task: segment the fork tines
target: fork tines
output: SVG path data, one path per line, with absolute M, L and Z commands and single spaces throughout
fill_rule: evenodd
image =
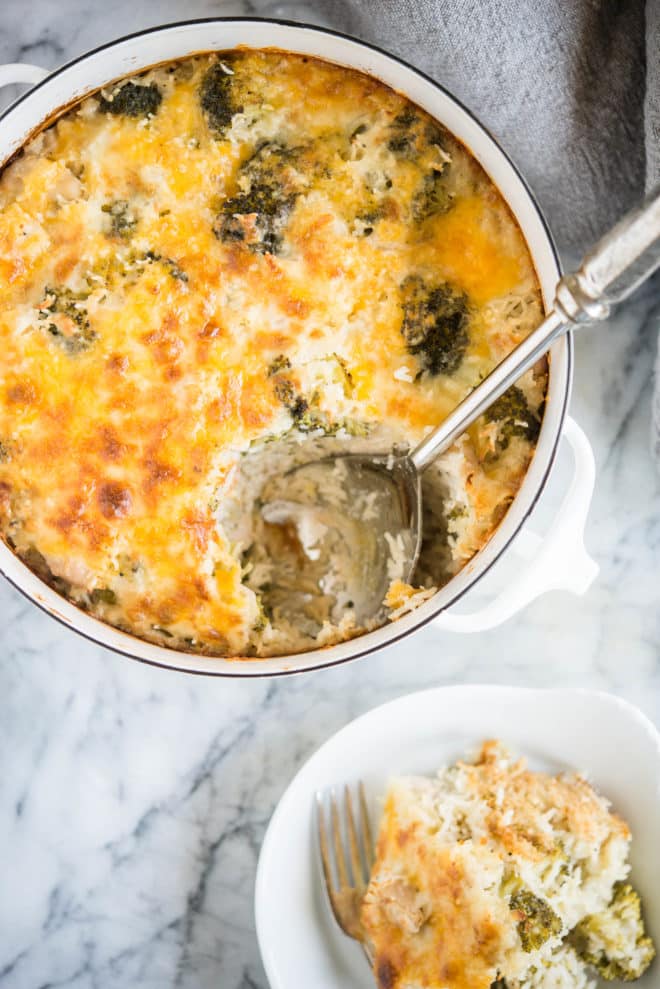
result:
M 361 904 L 368 883 L 373 861 L 373 840 L 363 783 L 359 782 L 354 788 L 354 795 L 348 785 L 343 787 L 343 795 L 335 789 L 317 792 L 317 820 L 319 847 L 325 885 L 332 911 L 339 926 L 350 936 L 362 941 L 363 935 L 359 917 Z

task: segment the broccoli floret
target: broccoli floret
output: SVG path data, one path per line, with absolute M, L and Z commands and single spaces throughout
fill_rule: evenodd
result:
M 109 216 L 110 222 L 110 235 L 125 240 L 130 239 L 138 223 L 138 218 L 136 213 L 130 208 L 129 203 L 125 200 L 115 200 L 115 201 L 102 205 L 101 210 Z
M 62 287 L 56 288 L 46 287 L 44 301 L 39 308 L 39 320 L 46 322 L 46 328 L 59 345 L 71 354 L 81 353 L 89 348 L 98 336 L 92 328 L 84 303 L 87 297 L 86 293 L 76 293 L 67 288 Z
M 491 984 L 490 989 L 509 989 L 508 984 L 505 979 L 500 978 Z
M 289 411 L 298 430 L 305 432 L 320 428 L 327 431 L 323 420 L 317 412 L 310 408 L 309 402 L 295 390 L 293 383 L 288 378 L 278 378 L 274 386 L 276 396 Z
M 469 341 L 469 318 L 467 296 L 456 292 L 447 284 L 429 289 L 420 277 L 410 275 L 401 285 L 403 316 L 401 330 L 410 352 L 418 357 L 424 369 L 435 375 L 442 373 L 452 375 L 462 363 Z
M 216 136 L 222 137 L 231 123 L 233 116 L 243 111 L 243 106 L 236 102 L 233 74 L 230 68 L 231 60 L 229 56 L 224 56 L 223 60 L 218 60 L 207 71 L 202 81 L 200 91 L 200 103 L 210 129 L 214 132 Z
M 302 431 L 308 431 L 315 428 L 319 428 L 321 421 L 317 413 L 310 409 L 308 401 L 303 397 L 298 395 L 289 407 L 290 412 L 297 428 Z
M 239 169 L 239 184 L 248 185 L 248 190 L 224 201 L 213 227 L 214 234 L 221 240 L 243 242 L 252 252 L 276 254 L 281 250 L 283 229 L 299 193 L 293 186 L 290 175 L 285 173 L 285 168 L 297 151 L 267 142 L 258 147 L 255 152 Z
M 287 356 L 280 354 L 271 363 L 267 372 L 269 377 L 278 374 L 283 371 L 291 368 L 291 362 Z
M 241 164 L 240 174 L 246 178 L 250 184 L 276 186 L 279 182 L 289 178 L 283 175 L 283 171 L 287 165 L 294 162 L 303 148 L 298 147 L 289 147 L 273 141 L 263 141 L 256 148 L 252 155 Z
M 312 395 L 310 400 L 299 394 L 290 379 L 277 376 L 274 382 L 274 388 L 276 396 L 288 410 L 293 420 L 294 426 L 301 432 L 308 432 L 318 430 L 329 436 L 334 435 L 343 428 L 352 435 L 366 435 L 361 424 L 353 424 L 348 421 L 329 422 L 325 416 L 314 407 L 316 403 L 316 395 Z
M 117 601 L 116 593 L 109 588 L 102 587 L 100 588 L 96 588 L 91 591 L 89 596 L 92 604 L 98 604 L 115 605 Z
M 318 396 L 315 391 L 308 399 L 299 393 L 292 380 L 281 373 L 291 366 L 288 359 L 281 354 L 270 366 L 268 376 L 273 378 L 273 386 L 276 397 L 286 408 L 292 417 L 294 426 L 301 432 L 321 431 L 327 436 L 333 436 L 342 431 L 352 436 L 365 436 L 369 434 L 370 426 L 362 421 L 347 419 L 338 419 L 334 421 L 318 408 Z M 339 372 L 347 383 L 351 383 L 350 373 L 340 357 L 333 355 Z
M 651 939 L 646 934 L 642 917 L 640 897 L 630 884 L 617 883 L 612 900 L 606 909 L 581 921 L 569 936 L 570 942 L 578 955 L 585 963 L 593 967 L 604 980 L 634 981 L 642 976 L 655 957 L 655 948 Z
M 110 97 L 101 96 L 97 99 L 100 112 L 126 116 L 134 118 L 152 116 L 157 113 L 162 101 L 162 95 L 158 86 L 154 83 L 144 85 L 128 81 L 115 88 Z
M 446 164 L 442 170 L 434 169 L 424 177 L 421 187 L 414 197 L 412 203 L 413 218 L 420 223 L 432 216 L 440 215 L 447 212 L 453 204 L 454 196 L 448 188 L 447 177 L 448 166 Z
M 188 282 L 188 274 L 173 260 L 169 258 L 161 258 L 163 264 L 164 264 L 173 279 L 186 283 Z
M 388 142 L 388 149 L 397 155 L 406 158 L 415 158 L 425 146 L 442 142 L 442 134 L 440 127 L 426 120 L 416 112 L 413 107 L 407 107 L 395 117 L 390 125 L 391 136 Z
M 277 254 L 281 250 L 282 240 L 281 232 L 290 211 L 295 201 L 295 196 L 282 196 L 276 187 L 264 185 L 256 185 L 247 193 L 228 199 L 223 203 L 221 212 L 212 229 L 219 240 L 244 242 L 249 249 L 257 253 Z M 246 223 L 246 218 L 254 217 L 254 223 Z
M 441 146 L 446 142 L 446 131 L 438 124 L 422 116 L 410 105 L 399 113 L 392 121 L 389 127 L 391 136 L 388 141 L 388 149 L 398 157 L 413 159 L 419 156 L 423 150 L 434 144 Z
M 447 132 L 438 124 L 423 117 L 412 108 L 407 108 L 394 118 L 390 126 L 391 136 L 388 142 L 388 149 L 398 157 L 414 160 L 421 166 L 429 168 L 412 200 L 411 207 L 413 218 L 420 223 L 432 216 L 446 212 L 452 206 L 454 197 L 449 188 L 447 179 L 451 168 L 449 155 L 443 150 L 448 144 Z M 437 151 L 429 157 L 433 145 L 440 147 L 442 154 L 442 161 L 437 160 Z
M 528 952 L 537 950 L 552 937 L 561 934 L 562 928 L 562 922 L 552 909 L 549 904 L 529 891 L 522 889 L 512 895 L 509 901 L 510 909 L 516 913 L 518 917 L 517 927 L 523 951 Z
M 417 129 L 414 125 L 419 124 L 420 119 L 412 108 L 408 107 L 395 117 L 390 126 L 392 134 L 388 142 L 388 149 L 396 154 L 409 155 L 414 151 Z
M 263 631 L 267 628 L 270 623 L 269 619 L 266 614 L 261 613 L 252 626 L 252 631 L 258 633 Z
M 46 559 L 38 549 L 33 545 L 29 545 L 20 555 L 25 564 L 42 580 L 65 597 L 69 597 L 71 593 L 71 584 L 64 578 L 54 575 Z
M 356 226 L 357 230 L 361 236 L 369 236 L 373 233 L 376 223 L 385 216 L 383 207 L 374 207 L 363 211 L 357 214 L 355 218 L 357 222 Z
M 185 283 L 188 282 L 188 275 L 173 259 L 163 256 L 156 252 L 149 250 L 142 255 L 140 259 L 153 263 L 161 263 L 167 270 L 174 279 Z
M 537 441 L 540 430 L 540 419 L 531 409 L 523 392 L 519 387 L 513 385 L 483 414 L 487 422 L 494 422 L 498 424 L 498 446 L 500 450 L 505 450 L 508 446 L 512 437 L 518 436 L 533 442 Z
M 296 393 L 294 385 L 288 378 L 278 377 L 274 384 L 275 395 L 282 404 L 290 410 L 296 402 Z

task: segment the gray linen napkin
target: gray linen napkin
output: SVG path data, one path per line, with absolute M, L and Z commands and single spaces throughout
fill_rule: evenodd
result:
M 491 130 L 520 167 L 542 205 L 561 250 L 578 256 L 660 179 L 660 0 L 334 0 L 322 0 L 311 5 L 273 3 L 269 14 L 313 19 L 378 45 L 413 63 L 445 86 L 470 108 Z M 660 384 L 654 400 L 654 446 L 660 461 Z M 660 383 L 660 356 L 655 380 Z

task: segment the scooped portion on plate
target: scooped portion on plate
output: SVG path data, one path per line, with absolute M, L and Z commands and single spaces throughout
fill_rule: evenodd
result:
M 530 771 L 523 760 L 516 760 L 499 741 L 486 741 L 473 762 L 459 762 L 440 771 L 436 778 L 408 777 L 394 780 L 388 791 L 378 837 L 376 857 L 361 913 L 366 938 L 374 948 L 374 975 L 382 989 L 594 989 L 598 979 L 632 981 L 643 975 L 654 959 L 655 948 L 644 927 L 639 896 L 628 882 L 631 835 L 628 826 L 580 774 L 551 775 Z

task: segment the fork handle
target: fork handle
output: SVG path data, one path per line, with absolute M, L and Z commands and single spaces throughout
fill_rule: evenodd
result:
M 370 966 L 372 968 L 375 960 L 375 955 L 373 950 L 370 944 L 364 941 L 359 941 L 360 945 L 365 956 Z

